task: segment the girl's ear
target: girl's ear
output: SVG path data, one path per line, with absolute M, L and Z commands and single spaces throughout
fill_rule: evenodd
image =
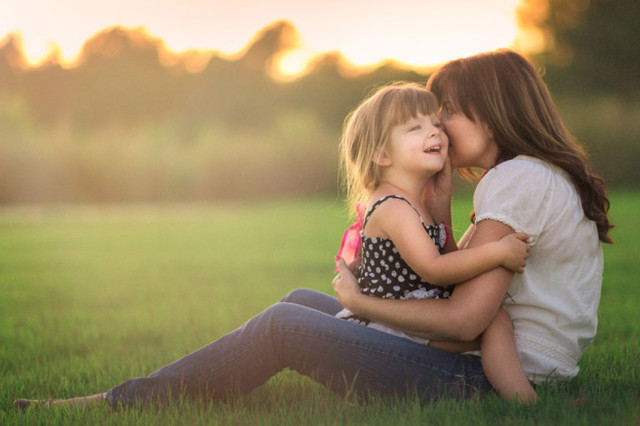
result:
M 387 152 L 386 149 L 379 148 L 375 150 L 375 151 L 372 158 L 373 162 L 382 167 L 387 167 L 391 165 L 392 163 L 391 158 Z

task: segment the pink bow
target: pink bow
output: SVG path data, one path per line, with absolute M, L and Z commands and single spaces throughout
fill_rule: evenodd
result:
M 350 263 L 357 258 L 361 242 L 361 237 L 360 233 L 363 226 L 365 205 L 362 203 L 357 203 L 355 207 L 356 209 L 356 222 L 347 228 L 343 235 L 339 251 L 336 257 L 336 262 L 342 257 L 346 263 Z M 334 272 L 335 274 L 338 270 L 337 265 Z

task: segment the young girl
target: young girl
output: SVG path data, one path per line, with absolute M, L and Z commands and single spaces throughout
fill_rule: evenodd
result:
M 447 298 L 453 289 L 452 285 L 500 266 L 515 272 L 523 271 L 529 248 L 525 241 L 529 236 L 522 233 L 513 233 L 497 241 L 478 248 L 458 251 L 444 224 L 435 225 L 423 202 L 424 189 L 429 180 L 442 170 L 447 160 L 448 138 L 441 128 L 438 116 L 438 103 L 434 95 L 419 85 L 411 83 L 397 83 L 378 90 L 347 117 L 342 138 L 342 159 L 349 200 L 354 204 L 364 198 L 368 199 L 361 232 L 361 260 L 356 273 L 361 292 L 374 297 L 393 299 Z M 505 398 L 517 398 L 521 401 L 534 401 L 536 396 L 519 363 L 515 348 L 512 325 L 505 311 L 501 310 L 481 338 L 483 368 L 495 389 Z M 410 335 L 366 318 L 358 317 L 345 308 L 336 315 L 341 318 L 451 352 L 464 352 L 478 348 L 478 342 L 437 342 Z

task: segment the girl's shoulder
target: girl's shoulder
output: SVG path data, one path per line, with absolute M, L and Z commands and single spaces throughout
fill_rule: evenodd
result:
M 367 204 L 365 217 L 370 216 L 373 212 L 378 210 L 388 212 L 386 213 L 411 212 L 415 215 L 422 217 L 424 208 L 414 200 L 407 196 L 396 191 L 376 191 L 371 197 Z
M 367 205 L 363 228 L 369 224 L 369 230 L 374 231 L 370 227 L 380 230 L 385 230 L 391 227 L 396 227 L 400 224 L 405 224 L 414 220 L 424 225 L 425 221 L 423 217 L 424 213 L 419 210 L 421 206 L 417 206 L 407 197 L 394 193 L 387 193 L 380 192 L 374 193 Z
M 365 224 L 371 215 L 372 216 L 374 212 L 380 212 L 376 215 L 392 214 L 409 209 L 411 209 L 417 212 L 418 211 L 408 199 L 401 195 L 393 193 L 378 193 L 373 195 L 367 205 L 365 216 Z

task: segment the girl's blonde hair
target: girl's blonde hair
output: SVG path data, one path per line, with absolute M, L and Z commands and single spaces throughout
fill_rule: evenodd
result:
M 449 62 L 430 77 L 427 86 L 438 98 L 443 105 L 450 104 L 471 120 L 486 124 L 493 134 L 500 151 L 497 163 L 503 162 L 520 155 L 527 155 L 541 159 L 562 169 L 569 175 L 580 196 L 585 215 L 597 224 L 600 240 L 608 243 L 613 242 L 608 234 L 613 227 L 608 218 L 609 202 L 606 196 L 604 182 L 601 177 L 592 172 L 587 155 L 583 147 L 565 127 L 545 83 L 531 64 L 522 56 L 508 49 L 480 54 Z
M 376 89 L 355 109 L 348 114 L 345 120 L 340 144 L 342 181 L 346 191 L 348 201 L 351 207 L 355 206 L 357 202 L 366 200 L 381 183 L 382 168 L 375 160 L 376 155 L 384 151 L 387 147 L 393 127 L 404 123 L 412 118 L 416 118 L 419 113 L 426 115 L 437 114 L 439 106 L 436 97 L 423 86 L 416 83 L 396 82 Z

